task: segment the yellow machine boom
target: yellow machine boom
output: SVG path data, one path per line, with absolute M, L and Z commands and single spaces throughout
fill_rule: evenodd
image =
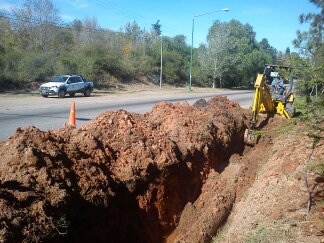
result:
M 294 105 L 295 97 L 291 90 L 285 90 L 285 93 L 278 98 L 280 96 L 274 96 L 270 90 L 270 86 L 266 82 L 266 76 L 265 72 L 262 74 L 258 74 L 255 82 L 254 89 L 254 96 L 252 108 L 252 116 L 250 128 L 246 130 L 244 138 L 247 144 L 251 144 L 251 139 L 253 144 L 255 143 L 255 139 L 253 135 L 255 128 L 256 130 L 256 125 L 258 121 L 258 113 L 264 113 L 270 115 L 277 114 L 288 119 L 292 118 L 294 111 Z M 272 66 L 275 67 L 281 68 L 278 66 Z

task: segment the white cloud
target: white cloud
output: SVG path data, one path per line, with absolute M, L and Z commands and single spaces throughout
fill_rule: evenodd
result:
M 71 3 L 74 7 L 81 8 L 85 8 L 89 6 L 90 5 L 86 2 L 82 0 L 72 0 Z

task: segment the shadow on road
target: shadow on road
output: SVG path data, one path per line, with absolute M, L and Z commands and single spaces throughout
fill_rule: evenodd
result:
M 42 117 L 55 118 L 64 119 L 68 119 L 68 117 L 64 116 L 65 117 L 59 116 L 43 115 L 34 115 L 24 114 L 20 114 L 10 113 L 12 114 L 4 113 L 0 113 L 0 115 L 12 116 L 23 117 Z M 76 120 L 85 121 L 89 121 L 93 119 L 89 118 L 76 117 Z

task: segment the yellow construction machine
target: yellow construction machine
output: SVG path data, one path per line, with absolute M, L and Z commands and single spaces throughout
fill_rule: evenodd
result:
M 289 78 L 291 70 L 289 67 L 274 65 L 266 65 L 264 72 L 258 74 L 254 86 L 254 98 L 252 108 L 252 116 L 249 127 L 245 132 L 244 136 L 244 140 L 246 144 L 253 145 L 257 143 L 258 137 L 256 131 L 259 127 L 257 127 L 258 117 L 258 113 L 263 113 L 267 114 L 267 118 L 277 114 L 290 120 L 293 116 L 295 111 L 295 96 L 293 90 L 293 79 Z

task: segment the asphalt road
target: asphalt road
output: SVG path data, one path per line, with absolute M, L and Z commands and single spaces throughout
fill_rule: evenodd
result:
M 63 99 L 59 99 L 55 97 L 49 98 L 45 98 L 38 96 L 22 95 L 4 95 L 0 96 L 0 141 L 4 141 L 14 134 L 17 127 L 35 126 L 42 130 L 57 129 L 63 127 L 68 120 L 70 110 L 71 102 L 75 100 L 76 106 L 76 119 L 77 127 L 90 121 L 101 113 L 107 111 L 111 111 L 121 109 L 142 114 L 151 110 L 154 105 L 160 101 L 177 102 L 187 102 L 191 105 L 198 99 L 203 98 L 207 100 L 214 96 L 226 96 L 231 100 L 238 102 L 243 107 L 249 107 L 252 103 L 253 95 L 253 91 L 248 90 L 225 90 L 227 91 L 199 92 L 170 92 L 166 91 L 160 92 L 147 92 L 120 94 L 101 94 L 95 93 L 90 97 L 77 96 L 73 98 L 67 97 Z

